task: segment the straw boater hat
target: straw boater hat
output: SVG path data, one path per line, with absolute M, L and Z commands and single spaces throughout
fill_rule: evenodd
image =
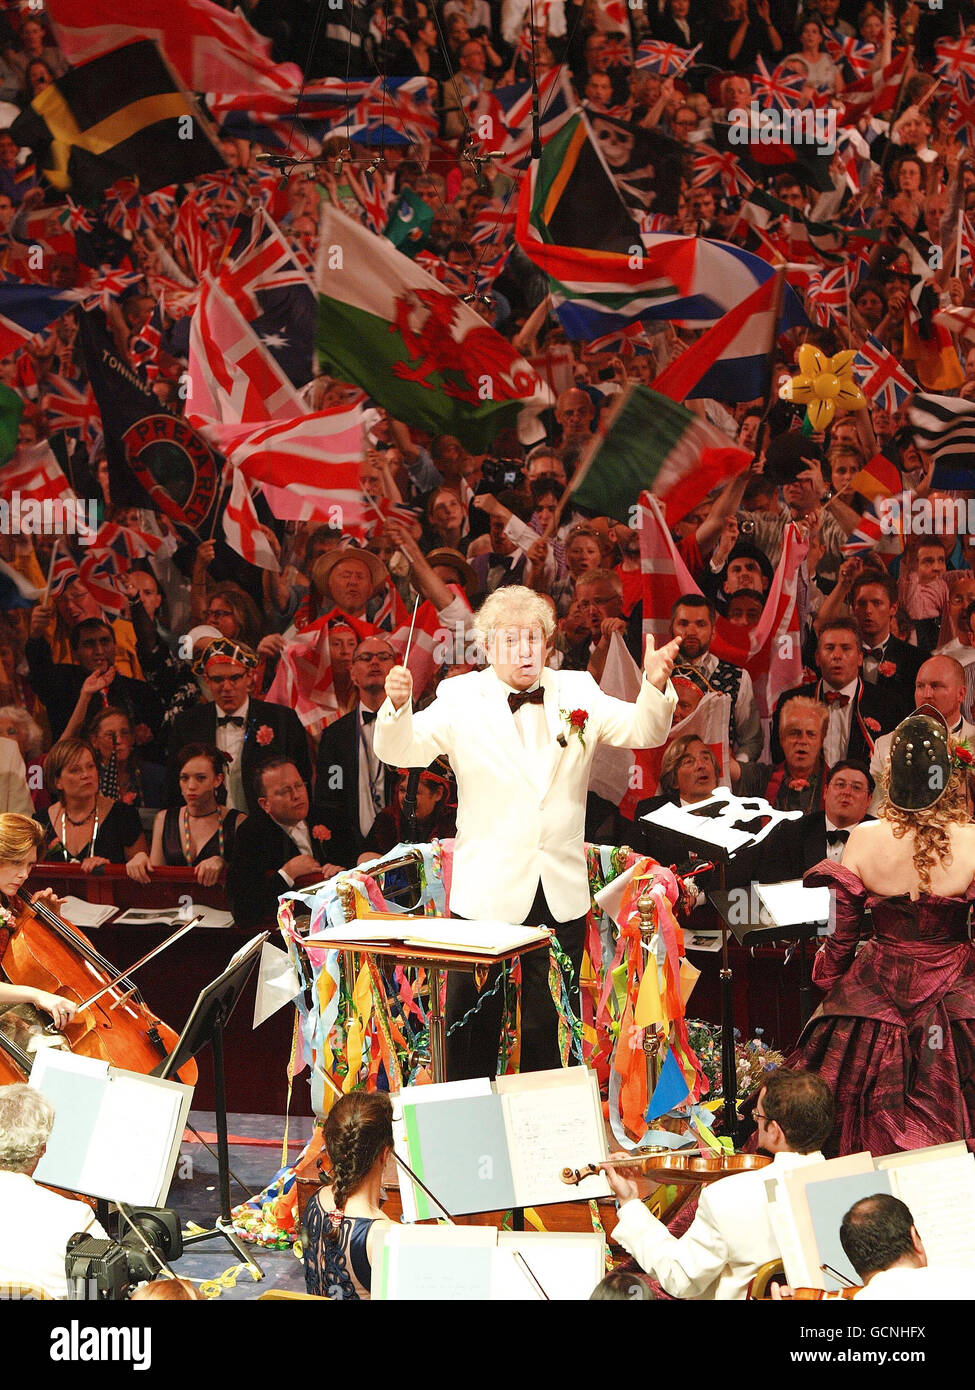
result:
M 443 547 L 430 551 L 426 556 L 427 563 L 432 567 L 439 565 L 453 569 L 456 572 L 469 600 L 473 598 L 479 588 L 479 584 L 476 573 L 461 553 L 453 548 Z
M 313 568 L 313 580 L 323 588 L 327 587 L 329 576 L 337 564 L 350 559 L 360 560 L 368 568 L 374 593 L 389 579 L 389 573 L 380 559 L 369 551 L 355 546 L 344 546 L 330 549 L 316 559 Z

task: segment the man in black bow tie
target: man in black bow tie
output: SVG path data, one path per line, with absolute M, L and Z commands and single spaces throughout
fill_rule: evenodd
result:
M 835 764 L 827 774 L 823 809 L 777 825 L 755 851 L 758 868 L 752 870 L 752 877 L 761 882 L 774 882 L 801 877 L 809 868 L 825 859 L 840 863 L 851 828 L 874 817 L 868 814 L 875 783 L 866 764 L 860 760 L 846 759 Z
M 659 746 L 668 734 L 677 698 L 669 679 L 680 644 L 676 639 L 658 651 L 648 642 L 641 689 L 634 705 L 606 696 L 588 672 L 555 671 L 545 666 L 556 624 L 550 603 L 525 587 L 502 588 L 485 601 L 474 622 L 487 652 L 489 668 L 441 681 L 433 704 L 414 716 L 411 703 L 412 679 L 406 667 L 394 666 L 385 680 L 386 696 L 375 725 L 375 751 L 390 766 L 427 767 L 437 756 L 446 755 L 458 783 L 458 829 L 451 871 L 450 910 L 453 916 L 553 927 L 573 968 L 569 1002 L 578 1013 L 578 984 L 590 898 L 584 844 L 586 796 L 592 759 L 599 742 L 631 749 Z M 450 972 L 447 989 L 447 1073 L 450 1080 L 496 1074 L 503 991 L 486 996 L 476 1014 L 451 1034 L 448 1029 L 479 1002 L 471 973 Z M 549 990 L 547 953 L 535 951 L 522 956 L 521 1071 L 549 1069 L 561 1065 L 555 1007 Z M 489 975 L 487 992 L 497 976 Z
M 307 737 L 294 711 L 277 704 L 253 698 L 250 693 L 258 657 L 244 644 L 228 638 L 215 638 L 207 647 L 196 668 L 204 677 L 211 692 L 212 700 L 184 711 L 173 721 L 169 738 L 168 805 L 180 804 L 175 757 L 188 743 L 202 742 L 214 744 L 230 758 L 227 782 L 229 807 L 243 811 L 255 811 L 256 805 L 249 778 L 258 761 L 276 753 L 292 758 L 306 783 L 311 781 L 311 768 Z
M 358 698 L 355 709 L 325 728 L 318 752 L 315 803 L 316 813 L 331 832 L 330 859 L 347 869 L 356 864 L 378 813 L 389 804 L 396 781 L 395 772 L 381 762 L 373 747 L 376 714 L 385 699 L 385 680 L 398 658 L 388 638 L 377 634 L 362 639 L 355 648 L 350 673 Z

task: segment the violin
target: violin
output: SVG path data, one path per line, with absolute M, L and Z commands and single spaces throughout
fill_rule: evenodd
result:
M 760 1169 L 773 1161 L 769 1156 L 757 1153 L 712 1155 L 703 1155 L 697 1152 L 683 1154 L 662 1146 L 611 1160 L 614 1168 L 636 1168 L 640 1175 L 664 1183 L 707 1184 L 733 1173 Z M 600 1163 L 586 1165 L 580 1169 L 564 1168 L 560 1177 L 565 1184 L 575 1186 L 588 1177 L 598 1175 L 601 1170 Z
M 807 1287 L 796 1287 L 792 1289 L 792 1299 L 798 1301 L 849 1300 L 853 1299 L 863 1286 L 849 1286 L 837 1291 L 827 1291 L 822 1289 Z
M 175 1046 L 179 1035 L 150 1011 L 133 980 L 120 974 L 78 928 L 42 903 L 34 902 L 21 891 L 16 896 L 20 908 L 0 963 L 9 982 L 57 994 L 83 1006 L 59 1032 L 73 1053 L 101 1059 L 118 1068 L 149 1075 Z M 0 1076 L 23 1064 L 23 1049 L 19 1060 L 11 1054 L 9 1038 L 0 1040 Z M 193 1059 L 183 1065 L 176 1079 L 188 1085 L 195 1085 L 199 1074 Z

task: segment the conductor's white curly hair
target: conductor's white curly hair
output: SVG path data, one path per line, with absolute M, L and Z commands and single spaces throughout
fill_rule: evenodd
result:
M 473 631 L 476 638 L 485 648 L 490 649 L 492 635 L 497 631 L 515 629 L 530 630 L 540 628 L 546 640 L 550 641 L 554 634 L 556 625 L 554 612 L 551 604 L 540 595 L 524 586 L 513 585 L 496 589 L 484 602 L 473 617 Z

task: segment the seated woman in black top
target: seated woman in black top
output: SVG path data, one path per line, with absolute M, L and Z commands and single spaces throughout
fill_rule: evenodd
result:
M 306 1209 L 303 1234 L 304 1265 L 307 1292 L 337 1300 L 361 1300 L 370 1299 L 371 1271 L 389 1221 L 380 1210 L 382 1173 L 393 1144 L 391 1103 L 387 1093 L 354 1092 L 342 1097 L 331 1110 L 324 1124 L 324 1140 L 331 1168 L 331 1182 L 319 1190 Z
M 124 863 L 130 877 L 141 883 L 149 882 L 147 847 L 138 812 L 135 808 L 100 793 L 98 769 L 90 743 L 74 738 L 61 738 L 48 752 L 44 767 L 46 784 L 56 799 L 38 818 L 46 833 L 40 859 L 52 862 L 80 863 L 86 872 L 103 865 Z
M 176 767 L 184 805 L 159 812 L 155 819 L 150 860 L 152 865 L 194 866 L 197 881 L 206 886 L 214 885 L 230 858 L 237 828 L 246 818 L 240 811 L 227 810 L 224 771 L 228 761 L 227 756 L 211 744 L 192 743 L 182 747 L 176 758 Z

